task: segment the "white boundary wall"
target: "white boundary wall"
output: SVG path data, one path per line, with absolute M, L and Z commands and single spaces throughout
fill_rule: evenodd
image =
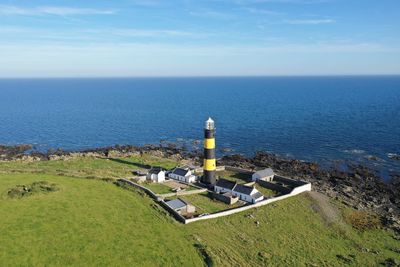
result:
M 147 193 L 158 202 L 166 209 L 179 221 L 185 224 L 187 224 L 198 221 L 211 219 L 226 216 L 237 213 L 242 212 L 254 208 L 263 206 L 278 201 L 291 197 L 292 197 L 304 192 L 311 191 L 311 183 L 303 182 L 304 184 L 294 188 L 290 193 L 277 197 L 267 199 L 257 202 L 257 203 L 236 208 L 219 212 L 190 219 L 186 219 L 175 211 L 167 206 L 164 201 L 160 200 L 156 194 L 150 190 L 133 182 L 126 179 L 118 179 L 137 188 L 141 189 Z M 301 183 L 303 181 L 297 181 Z
M 253 208 L 262 206 L 294 196 L 304 192 L 311 191 L 311 183 L 307 183 L 303 185 L 295 188 L 294 188 L 291 193 L 277 197 L 272 198 L 263 200 L 254 204 L 248 205 L 241 207 L 233 209 L 207 215 L 200 217 L 190 219 L 186 219 L 184 223 L 186 224 L 198 221 L 203 220 L 211 219 L 225 216 L 237 213 L 248 210 Z

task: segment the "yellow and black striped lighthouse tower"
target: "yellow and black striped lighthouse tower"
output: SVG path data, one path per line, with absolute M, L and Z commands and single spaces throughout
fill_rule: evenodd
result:
M 205 127 L 204 132 L 205 130 L 204 149 L 204 160 L 203 167 L 204 171 L 203 176 L 201 180 L 204 184 L 214 185 L 216 182 L 216 164 L 215 141 L 215 127 L 214 122 L 210 117 L 205 123 Z

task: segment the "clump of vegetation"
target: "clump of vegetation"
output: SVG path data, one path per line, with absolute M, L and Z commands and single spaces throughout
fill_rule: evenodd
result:
M 381 221 L 378 215 L 376 214 L 364 211 L 351 211 L 345 215 L 345 221 L 351 225 L 358 230 L 363 231 L 370 229 L 376 229 L 381 227 Z
M 212 267 L 214 266 L 214 262 L 213 262 L 212 258 L 207 250 L 206 246 L 202 245 L 204 244 L 197 243 L 195 244 L 194 245 L 196 249 L 197 249 L 199 253 L 202 257 L 206 266 L 208 267 Z
M 8 197 L 13 198 L 21 198 L 31 196 L 36 194 L 54 192 L 54 191 L 58 191 L 59 189 L 57 185 L 53 183 L 49 183 L 45 181 L 39 181 L 37 182 L 33 182 L 32 184 L 24 185 L 18 185 L 13 188 L 9 189 L 7 193 Z

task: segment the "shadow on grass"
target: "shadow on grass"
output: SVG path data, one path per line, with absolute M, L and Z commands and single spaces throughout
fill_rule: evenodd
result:
M 251 176 L 251 174 L 247 173 L 235 173 L 235 174 L 231 176 L 231 177 L 243 180 L 247 182 L 248 182 L 252 181 Z
M 140 168 L 146 169 L 150 169 L 152 166 L 145 164 L 138 163 L 116 158 L 107 158 L 110 160 L 118 163 L 125 164 L 133 166 Z

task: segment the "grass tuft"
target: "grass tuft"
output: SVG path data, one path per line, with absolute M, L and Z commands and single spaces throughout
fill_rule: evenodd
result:
M 351 211 L 346 214 L 344 218 L 347 223 L 351 225 L 356 229 L 360 231 L 370 230 L 371 229 L 376 229 L 381 227 L 381 221 L 378 215 L 376 214 L 365 211 Z
M 57 185 L 53 183 L 49 183 L 45 181 L 40 181 L 25 185 L 18 185 L 12 188 L 7 191 L 7 196 L 14 199 L 26 197 L 31 196 L 38 194 L 53 192 L 58 191 L 59 189 Z

